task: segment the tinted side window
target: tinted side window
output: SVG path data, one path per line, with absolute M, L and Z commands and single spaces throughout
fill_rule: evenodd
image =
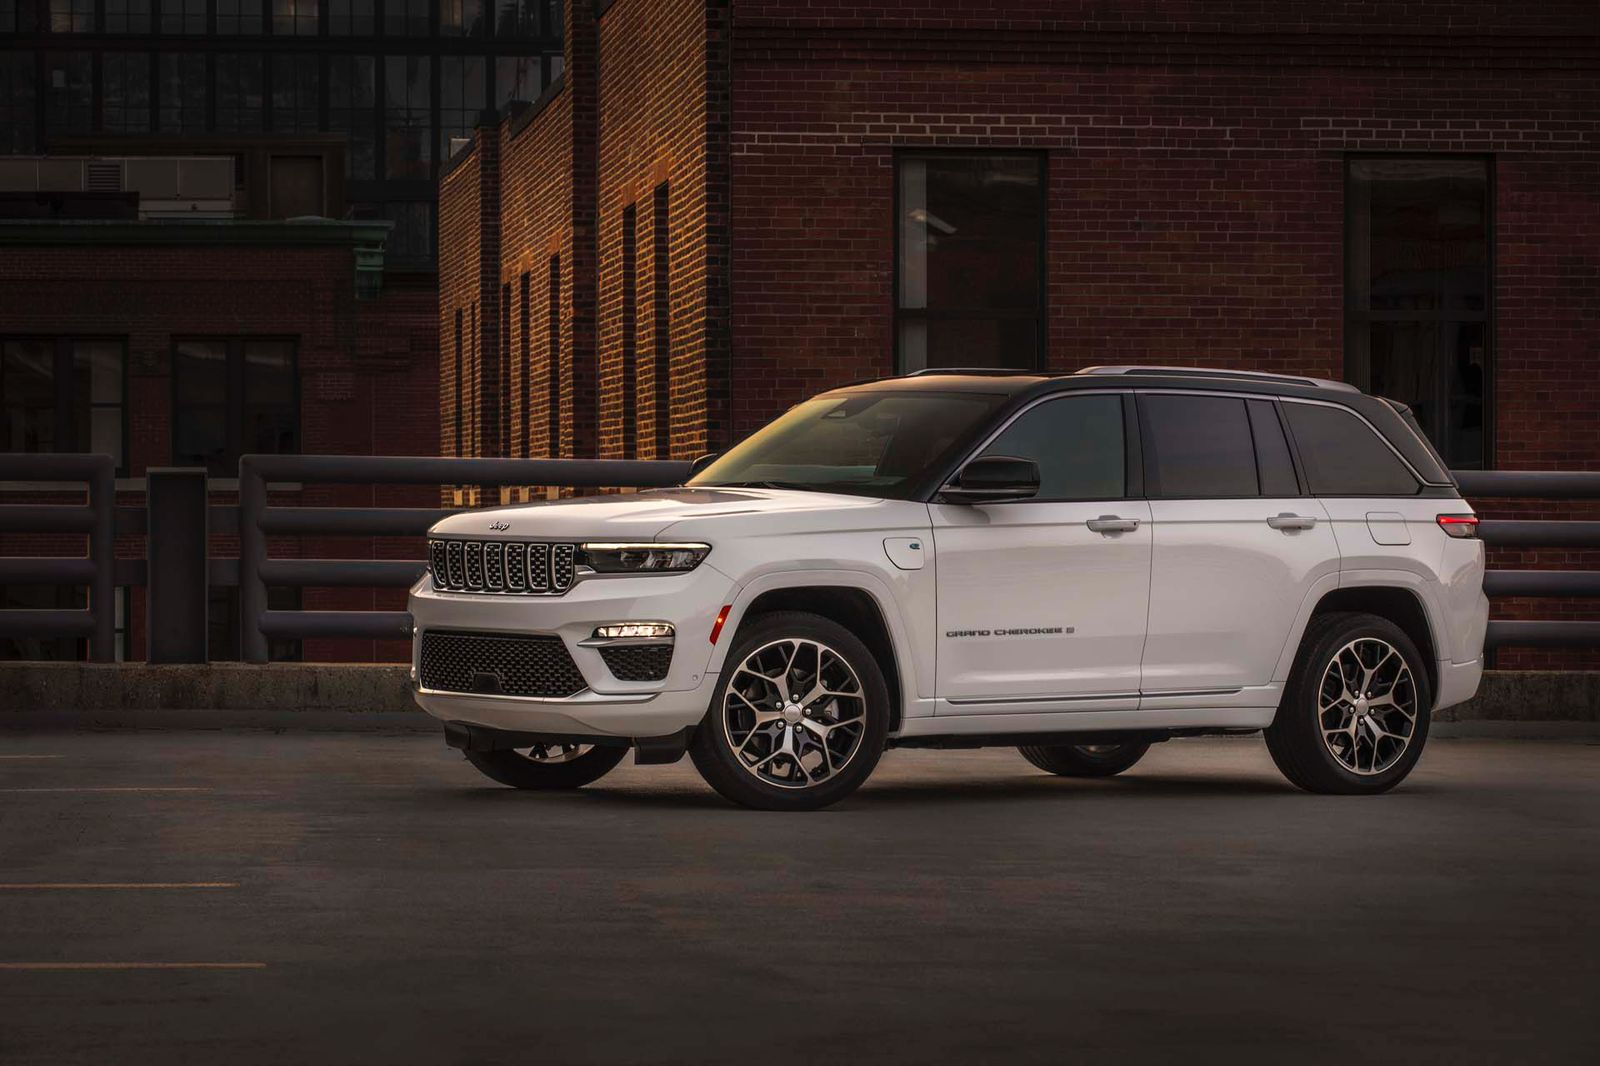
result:
M 1282 426 L 1273 404 L 1268 401 L 1247 401 L 1250 422 L 1255 444 L 1262 495 L 1270 497 L 1285 497 L 1298 496 L 1300 491 Z
M 1415 495 L 1419 487 L 1417 481 L 1391 449 L 1360 419 L 1351 413 L 1334 407 L 1299 403 L 1284 403 L 1283 408 L 1305 468 L 1311 491 L 1318 495 Z
M 1040 489 L 1037 498 L 1046 500 L 1107 499 L 1123 497 L 1125 489 L 1125 440 L 1121 397 L 1116 395 L 1093 395 L 1058 399 L 1041 403 L 1023 414 L 1000 434 L 981 454 L 1006 455 L 1032 459 L 1039 465 Z
M 1244 400 L 1210 396 L 1140 395 L 1146 470 L 1151 495 L 1170 497 L 1235 497 L 1259 495 L 1255 451 Z

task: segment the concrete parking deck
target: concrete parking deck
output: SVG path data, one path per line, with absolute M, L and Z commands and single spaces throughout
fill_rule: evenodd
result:
M 726 807 L 689 767 L 624 768 L 582 793 L 540 796 L 495 787 L 431 736 L 239 733 L 0 733 L 0 1062 L 22 1063 L 895 1062 L 1419 1062 L 1599 1062 L 1600 745 L 1440 739 L 1405 788 L 1382 798 L 1313 798 L 1287 789 L 1256 740 L 1180 741 L 1157 747 L 1134 772 L 1111 782 L 1061 781 L 1036 772 L 1012 751 L 889 753 L 874 780 L 847 804 L 812 816 L 762 815 Z

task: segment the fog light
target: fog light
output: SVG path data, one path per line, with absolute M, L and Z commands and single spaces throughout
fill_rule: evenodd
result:
M 624 623 L 598 626 L 593 635 L 595 639 L 670 638 L 674 637 L 674 626 L 664 623 Z

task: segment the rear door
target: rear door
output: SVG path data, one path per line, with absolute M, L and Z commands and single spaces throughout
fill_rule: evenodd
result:
M 1163 698 L 1225 702 L 1241 689 L 1268 684 L 1304 599 L 1315 581 L 1339 571 L 1339 553 L 1325 509 L 1305 492 L 1293 464 L 1277 406 L 1272 399 L 1184 391 L 1138 394 L 1147 490 L 1150 496 L 1153 534 L 1150 619 L 1142 663 L 1143 708 L 1164 707 Z
M 1140 496 L 1131 398 L 1108 391 L 1048 398 L 1023 411 L 977 454 L 1010 455 L 1034 460 L 1040 469 L 1040 492 L 1035 499 L 982 505 L 930 504 L 935 541 L 938 603 L 937 690 L 956 714 L 1036 713 L 1044 710 L 1136 709 L 1150 575 L 1150 507 Z

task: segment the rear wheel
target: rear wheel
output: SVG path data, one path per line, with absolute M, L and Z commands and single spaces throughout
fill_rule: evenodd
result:
M 1343 612 L 1317 616 L 1308 629 L 1273 724 L 1265 732 L 1266 743 L 1276 765 L 1294 785 L 1317 793 L 1370 794 L 1386 791 L 1405 779 L 1419 758 L 1429 730 L 1432 694 L 1422 658 L 1410 638 L 1395 624 L 1376 615 Z
M 854 791 L 872 772 L 885 746 L 889 714 L 888 690 L 876 659 L 857 637 L 838 623 L 812 613 L 785 611 L 764 615 L 740 630 L 730 650 L 712 702 L 691 746 L 690 755 L 703 778 L 724 797 L 745 806 L 773 810 L 808 810 L 830 805 Z
M 498 783 L 520 789 L 543 790 L 575 789 L 596 781 L 618 765 L 627 754 L 627 747 L 552 743 L 523 748 L 483 752 L 467 751 L 465 756 L 479 771 Z
M 1150 745 L 1144 741 L 1113 744 L 1031 746 L 1018 747 L 1018 751 L 1033 765 L 1052 774 L 1070 777 L 1105 777 L 1117 774 L 1131 767 L 1145 755 Z

